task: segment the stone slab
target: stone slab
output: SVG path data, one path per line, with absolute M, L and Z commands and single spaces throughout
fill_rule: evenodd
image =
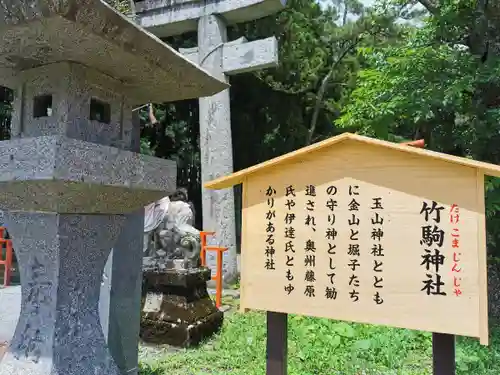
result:
M 251 72 L 262 69 L 270 68 L 278 66 L 278 45 L 277 40 L 274 36 L 264 39 L 250 42 L 246 42 L 243 37 L 235 41 L 223 44 L 222 59 L 222 69 L 226 75 L 232 75 Z M 198 64 L 199 60 L 198 47 L 178 49 L 185 57 L 194 63 Z
M 208 315 L 217 310 L 212 300 L 206 292 L 206 285 L 204 285 L 205 291 L 202 290 L 202 287 L 196 288 L 189 292 L 187 296 L 183 296 L 179 294 L 175 294 L 170 290 L 163 291 L 163 298 L 161 292 L 157 289 L 154 299 L 158 299 L 156 303 L 160 302 L 159 307 L 153 305 L 147 307 L 153 307 L 147 311 L 143 307 L 143 316 L 147 319 L 159 322 L 160 321 L 176 323 L 189 325 L 194 324 L 205 319 Z M 149 299 L 146 296 L 145 300 Z
M 224 315 L 222 311 L 217 310 L 202 320 L 190 325 L 168 322 L 158 322 L 147 319 L 143 319 L 141 327 L 141 338 L 148 343 L 164 344 L 171 345 L 175 347 L 182 347 L 186 348 L 198 345 L 204 340 L 210 337 L 215 333 L 219 332 L 223 322 Z
M 43 211 L 66 213 L 111 213 L 118 214 L 136 211 L 148 204 L 172 193 L 176 185 L 176 162 L 170 161 L 115 148 L 58 136 L 45 136 L 47 137 L 24 138 L 0 142 L 0 205 L 3 209 Z
M 200 269 L 196 269 L 183 271 L 171 270 L 159 271 L 159 272 L 143 270 L 143 276 L 146 282 L 153 287 L 157 287 L 163 285 L 182 287 L 186 287 L 186 288 L 200 284 L 206 285 L 205 284 L 211 277 L 211 271 L 207 268 Z
M 201 97 L 214 94 L 229 86 L 185 59 L 180 54 L 153 35 L 145 31 L 117 12 L 101 0 L 2 0 L 0 8 L 0 75 L 3 69 L 10 68 L 20 71 L 62 61 L 73 61 L 95 68 L 104 73 L 121 80 L 134 94 L 137 103 L 152 102 L 164 102 Z M 10 78 L 2 77 L 0 82 Z
M 275 13 L 283 8 L 286 4 L 286 0 L 225 0 L 208 2 L 196 0 L 147 0 L 143 1 L 135 1 L 136 18 L 141 26 L 146 28 L 153 33 L 161 38 L 196 30 L 197 28 L 197 20 L 203 16 L 213 14 L 217 14 L 223 17 L 228 25 L 245 22 L 262 18 Z

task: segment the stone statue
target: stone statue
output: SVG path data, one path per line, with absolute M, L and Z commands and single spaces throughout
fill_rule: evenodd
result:
M 180 188 L 173 194 L 145 207 L 145 256 L 143 260 L 143 293 L 140 337 L 146 343 L 167 344 L 179 347 L 187 347 L 195 345 L 219 331 L 223 321 L 223 314 L 214 304 L 207 292 L 207 281 L 211 279 L 211 269 L 200 266 L 200 233 L 194 226 L 194 207 L 188 200 L 187 190 Z
M 194 206 L 188 200 L 187 190 L 183 188 L 179 188 L 174 194 L 150 205 L 146 207 L 145 218 L 145 249 L 146 255 L 145 264 L 153 262 L 158 264 L 162 268 L 171 266 L 174 260 L 183 260 L 182 267 L 187 269 L 200 267 L 200 253 L 201 249 L 200 232 L 194 226 Z

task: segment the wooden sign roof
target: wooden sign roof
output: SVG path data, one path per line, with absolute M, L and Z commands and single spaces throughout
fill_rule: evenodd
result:
M 241 308 L 281 312 L 475 337 L 488 344 L 487 274 L 484 193 L 484 174 L 500 176 L 499 166 L 346 133 L 205 184 L 207 188 L 221 189 L 243 182 L 242 246 L 241 257 Z
M 406 152 L 414 155 L 432 159 L 440 160 L 463 166 L 475 168 L 482 171 L 486 175 L 500 177 L 500 166 L 437 152 L 418 148 L 403 144 L 398 144 L 350 133 L 344 133 L 339 135 L 297 150 L 234 173 L 228 176 L 224 176 L 205 183 L 204 187 L 208 189 L 224 189 L 242 183 L 244 179 L 250 177 L 256 173 L 264 172 L 268 172 L 270 168 L 281 166 L 285 163 L 294 162 L 311 153 L 320 151 L 330 147 L 335 147 L 342 143 L 349 142 L 365 143 L 371 145 L 396 151 Z

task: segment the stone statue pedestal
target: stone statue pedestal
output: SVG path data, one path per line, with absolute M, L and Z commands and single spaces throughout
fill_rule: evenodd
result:
M 143 269 L 143 290 L 141 320 L 141 339 L 146 343 L 165 344 L 184 348 L 194 346 L 218 332 L 223 324 L 223 313 L 216 308 L 207 291 L 207 282 L 211 277 L 209 268 L 182 269 L 179 262 L 175 261 L 174 268 L 160 269 L 156 266 L 145 265 Z

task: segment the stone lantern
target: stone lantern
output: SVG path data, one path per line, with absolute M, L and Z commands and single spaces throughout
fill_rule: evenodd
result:
M 0 142 L 0 206 L 4 211 L 5 222 L 12 236 L 21 273 L 22 299 L 21 315 L 13 338 L 0 366 L 0 375 L 26 374 L 55 375 L 118 375 L 120 371 L 109 354 L 99 319 L 98 309 L 101 277 L 109 253 L 127 220 L 127 215 L 174 191 L 176 183 L 176 166 L 173 162 L 133 153 L 137 148 L 139 125 L 132 121 L 132 108 L 141 103 L 171 101 L 212 95 L 228 87 L 190 62 L 156 38 L 131 22 L 100 0 L 2 0 L 0 8 L 0 84 L 15 88 L 15 98 L 10 141 Z

